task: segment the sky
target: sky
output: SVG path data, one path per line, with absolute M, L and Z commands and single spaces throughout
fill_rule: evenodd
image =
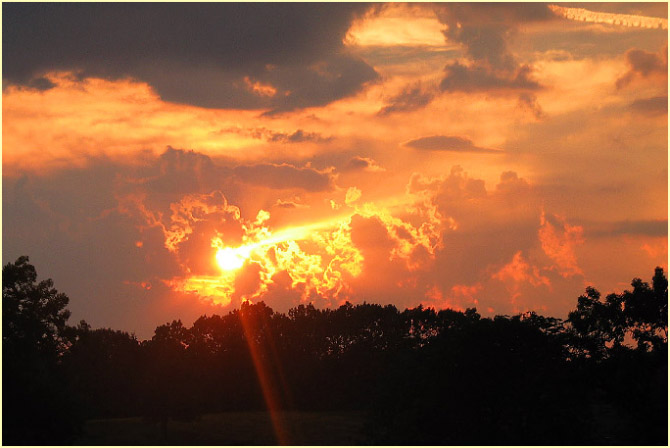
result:
M 605 293 L 624 290 L 635 276 L 649 282 L 657 265 L 667 269 L 668 139 L 668 54 L 667 3 L 455 3 L 365 4 L 361 3 L 41 4 L 2 3 L 2 265 L 28 254 L 40 278 L 53 278 L 56 288 L 70 297 L 71 323 L 84 319 L 94 327 L 111 327 L 149 339 L 157 326 L 178 318 L 187 326 L 201 315 L 226 314 L 245 301 L 264 302 L 279 313 L 308 302 L 322 308 L 362 302 L 465 310 L 474 306 L 484 317 L 528 311 L 564 319 L 589 284 Z

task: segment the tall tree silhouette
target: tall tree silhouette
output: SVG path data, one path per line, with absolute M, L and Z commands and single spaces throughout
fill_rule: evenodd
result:
M 58 292 L 53 286 L 52 280 L 48 279 L 37 282 L 37 274 L 28 257 L 22 256 L 13 263 L 6 264 L 2 270 L 3 299 L 3 444 L 44 444 L 65 443 L 72 440 L 81 424 L 81 415 L 73 396 L 71 384 L 63 374 L 58 361 L 69 342 L 66 336 L 66 322 L 70 314 L 66 307 L 69 300 L 66 295 Z
M 35 268 L 30 264 L 28 256 L 22 256 L 17 259 L 15 263 L 9 263 L 3 267 L 2 275 L 3 293 L 3 349 L 14 356 L 39 352 L 45 356 L 55 356 L 62 351 L 64 342 L 63 333 L 70 312 L 66 309 L 69 299 L 65 294 L 59 293 L 53 286 L 53 282 L 50 278 L 37 283 L 37 274 Z
M 579 296 L 577 309 L 569 313 L 568 322 L 578 337 L 577 349 L 587 356 L 599 359 L 603 358 L 614 352 L 624 350 L 624 342 L 626 335 L 630 336 L 637 341 L 639 350 L 661 350 L 664 343 L 667 344 L 667 312 L 668 300 L 667 289 L 668 283 L 662 268 L 657 267 L 652 282 L 652 286 L 638 278 L 634 279 L 631 284 L 633 291 L 627 290 L 619 294 L 614 293 L 607 295 L 605 301 L 601 300 L 601 294 L 595 288 L 587 287 L 585 295 Z
M 630 285 L 634 286 L 632 291 L 625 291 L 622 295 L 622 300 L 624 304 L 624 311 L 628 327 L 632 329 L 632 335 L 637 342 L 639 350 L 661 350 L 664 342 L 667 342 L 668 281 L 662 268 L 657 267 L 653 278 L 651 287 L 640 279 L 636 278 Z

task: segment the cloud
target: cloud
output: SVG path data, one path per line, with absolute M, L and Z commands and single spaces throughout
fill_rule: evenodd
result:
M 280 199 L 279 199 L 275 202 L 274 207 L 285 209 L 287 209 L 308 208 L 308 206 L 304 204 L 302 204 L 292 201 L 284 201 Z
M 34 77 L 25 85 L 29 88 L 35 89 L 39 91 L 45 91 L 55 87 L 57 85 L 47 78 L 43 77 Z
M 541 107 L 537 101 L 537 97 L 529 92 L 521 92 L 519 95 L 519 105 L 523 108 L 530 111 L 535 118 L 539 119 L 544 117 L 544 113 Z
M 515 313 L 525 311 L 529 309 L 529 305 L 533 300 L 528 296 L 541 294 L 545 295 L 553 289 L 553 283 L 549 276 L 538 267 L 528 260 L 524 258 L 521 251 L 517 251 L 513 256 L 511 261 L 503 266 L 496 272 L 491 275 L 490 281 L 485 284 L 490 287 L 497 281 L 503 284 L 509 295 L 507 298 L 507 303 L 489 303 L 494 306 L 498 310 L 511 310 Z M 536 303 L 530 306 L 535 310 L 547 307 Z
M 329 172 L 323 172 L 307 167 L 299 168 L 286 163 L 282 164 L 263 164 L 244 166 L 238 166 L 233 169 L 233 173 L 243 182 L 250 184 L 276 189 L 300 189 L 308 191 L 326 191 L 333 188 L 333 180 Z
M 483 62 L 490 67 L 509 70 L 514 69 L 516 62 L 507 45 L 507 40 L 519 24 L 552 19 L 552 14 L 547 5 L 538 4 L 455 3 L 434 5 L 438 19 L 448 27 L 443 33 L 447 39 L 463 44 L 469 57 L 474 60 Z
M 449 151 L 458 152 L 494 153 L 501 153 L 502 151 L 480 147 L 476 146 L 470 139 L 464 137 L 436 135 L 436 136 L 423 137 L 411 140 L 402 144 L 403 146 L 423 150 Z
M 179 4 L 157 5 L 129 3 L 125 4 L 16 4 L 3 6 L 3 79 L 9 83 L 27 85 L 52 71 L 71 71 L 83 78 L 93 76 L 114 79 L 129 77 L 148 82 L 164 100 L 206 107 L 241 109 L 264 109 L 277 112 L 322 105 L 352 95 L 380 76 L 364 61 L 344 52 L 343 40 L 352 20 L 369 7 L 363 4 Z
M 142 183 L 149 191 L 175 194 L 198 193 L 208 193 L 215 189 L 219 189 L 230 183 L 231 174 L 228 169 L 216 165 L 209 156 L 192 150 L 186 150 L 167 147 L 165 151 L 157 158 L 135 172 L 133 176 L 133 183 Z
M 521 251 L 519 251 L 514 254 L 512 261 L 505 265 L 498 271 L 491 276 L 494 279 L 500 280 L 504 282 L 509 280 L 513 283 L 522 283 L 527 282 L 534 286 L 538 286 L 543 285 L 550 286 L 550 281 L 547 277 L 540 274 L 540 270 L 535 266 L 531 266 L 524 258 Z
M 532 69 L 527 65 L 522 65 L 512 72 L 501 72 L 493 70 L 489 68 L 475 65 L 471 66 L 462 65 L 457 61 L 445 67 L 445 75 L 440 84 L 440 90 L 449 92 L 458 91 L 468 92 L 489 91 L 496 91 L 500 92 L 509 91 L 538 90 L 542 87 L 530 77 Z
M 376 3 L 366 14 L 354 21 L 346 37 L 345 41 L 348 46 L 381 48 L 388 47 L 401 47 L 410 48 L 425 47 L 438 48 L 444 46 L 444 38 L 441 31 L 442 27 L 435 17 L 430 8 L 418 3 L 389 3 Z
M 285 269 L 276 273 L 271 277 L 271 281 L 268 285 L 266 290 L 259 295 L 257 299 L 263 301 L 274 309 L 288 309 L 294 307 L 301 302 L 301 298 L 305 295 L 305 283 L 301 283 L 294 285 L 292 277 Z
M 162 228 L 147 226 L 142 218 L 131 217 L 122 211 L 115 196 L 120 184 L 126 181 L 131 171 L 129 167 L 98 159 L 85 169 L 75 167 L 52 173 L 29 174 L 19 179 L 3 177 L 3 261 L 13 260 L 19 255 L 28 254 L 43 278 L 53 277 L 58 289 L 69 296 L 73 320 L 85 319 L 96 327 L 113 327 L 135 332 L 142 337 L 149 337 L 157 325 L 173 318 L 193 319 L 204 313 L 213 313 L 212 308 L 198 301 L 186 300 L 165 286 L 161 280 L 181 274 L 181 267 L 175 256 L 165 248 Z
M 212 257 L 203 253 L 203 249 L 212 249 L 211 240 L 213 235 L 222 235 L 227 243 L 233 245 L 239 245 L 245 232 L 238 207 L 229 204 L 221 192 L 216 191 L 206 195 L 186 195 L 179 201 L 171 204 L 171 214 L 168 221 L 164 216 L 162 220 L 166 247 L 177 255 L 179 261 L 187 272 L 197 275 L 218 275 L 218 269 L 212 261 Z
M 430 103 L 434 98 L 437 93 L 432 89 L 423 87 L 419 82 L 406 87 L 398 94 L 390 98 L 387 103 L 378 113 L 379 116 L 386 116 L 392 114 L 392 113 L 413 111 L 424 107 Z
M 434 207 L 441 224 L 440 247 L 436 249 L 429 272 L 417 271 L 418 283 L 429 285 L 425 295 L 427 302 L 442 306 L 454 305 L 462 308 L 474 306 L 489 313 L 508 313 L 525 311 L 531 309 L 554 313 L 567 306 L 568 298 L 583 288 L 583 277 L 569 270 L 576 265 L 576 259 L 570 259 L 577 244 L 576 230 L 553 216 L 542 221 L 543 200 L 536 187 L 512 171 L 503 172 L 498 183 L 492 188 L 487 188 L 483 180 L 468 176 L 461 167 L 455 166 L 448 175 L 434 180 L 417 174 L 411 178 L 408 190 L 413 194 L 424 199 L 423 208 Z M 548 230 L 547 219 L 551 219 L 552 229 Z M 551 230 L 553 239 L 546 237 Z
M 242 165 L 230 167 L 217 165 L 209 156 L 201 153 L 168 147 L 155 162 L 136 170 L 131 179 L 131 184 L 140 184 L 149 191 L 176 194 L 199 193 L 209 193 L 214 190 L 224 189 L 236 194 L 240 187 L 239 183 L 273 189 L 295 189 L 314 192 L 327 191 L 333 188 L 333 178 L 330 170 L 320 171 L 310 167 L 297 167 L 287 163 L 279 164 L 268 163 L 264 164 Z
M 629 66 L 629 70 L 621 77 L 616 82 L 616 88 L 621 89 L 627 86 L 636 79 L 641 78 L 661 77 L 667 80 L 668 71 L 667 50 L 667 45 L 661 53 L 654 53 L 638 49 L 631 49 L 626 52 L 625 56 L 627 65 Z
M 470 92 L 495 91 L 502 93 L 511 90 L 536 90 L 540 88 L 539 84 L 530 78 L 532 67 L 520 64 L 508 47 L 508 39 L 513 35 L 520 24 L 548 20 L 552 18 L 552 14 L 545 4 L 518 4 L 472 3 L 447 3 L 434 6 L 437 17 L 448 28 L 443 32 L 448 41 L 461 43 L 470 62 L 466 66 L 457 61 L 445 66 L 445 75 L 440 84 L 440 90 L 449 92 L 458 91 Z
M 350 205 L 357 201 L 362 195 L 362 194 L 361 190 L 355 187 L 350 187 L 347 191 L 345 197 L 345 204 Z
M 331 141 L 333 137 L 324 137 L 319 133 L 306 131 L 299 129 L 292 132 L 277 131 L 269 129 L 263 127 L 248 129 L 237 127 L 230 127 L 219 131 L 220 134 L 233 133 L 251 137 L 255 139 L 262 139 L 268 142 L 277 143 L 299 143 L 306 142 L 325 143 Z
M 514 173 L 504 173 L 497 188 L 487 190 L 484 180 L 471 177 L 456 165 L 448 175 L 440 179 L 426 179 L 419 175 L 414 175 L 410 181 L 409 191 L 414 195 L 425 198 L 424 209 L 434 208 L 434 213 L 444 229 L 441 234 L 442 249 L 436 252 L 435 272 L 441 272 L 440 277 L 430 279 L 446 292 L 455 284 L 473 284 L 481 280 L 491 265 L 497 270 L 519 250 L 526 252 L 537 244 L 536 234 L 539 222 L 540 206 L 536 191 Z
M 333 138 L 326 138 L 322 137 L 317 133 L 313 133 L 305 132 L 299 129 L 291 134 L 286 136 L 279 134 L 280 141 L 295 142 L 299 142 L 312 141 L 321 143 L 329 141 Z M 277 136 L 273 136 L 273 139 L 277 139 Z
M 358 156 L 354 156 L 343 166 L 338 171 L 344 172 L 359 171 L 378 172 L 385 171 L 383 167 L 379 166 L 376 161 L 370 158 Z
M 507 197 L 516 195 L 527 194 L 531 188 L 528 182 L 524 178 L 519 178 L 517 173 L 512 171 L 507 171 L 500 174 L 500 181 L 496 186 L 495 192 Z
M 554 262 L 559 273 L 564 277 L 568 277 L 576 275 L 584 275 L 581 269 L 578 265 L 575 250 L 576 246 L 584 242 L 583 235 L 583 227 L 570 225 L 560 216 L 546 214 L 543 210 L 540 220 L 540 227 L 538 234 L 542 249 Z
M 585 231 L 585 236 L 594 238 L 605 237 L 618 237 L 624 235 L 632 235 L 654 237 L 667 237 L 668 233 L 668 222 L 666 218 L 665 220 L 631 220 L 608 222 L 586 222 L 582 224 Z
M 632 111 L 636 112 L 650 115 L 654 115 L 667 114 L 668 110 L 668 96 L 659 96 L 655 97 L 636 99 L 629 106 Z
M 6 243 L 9 251 L 23 250 L 24 230 L 31 236 L 30 252 L 43 256 L 38 246 L 65 248 L 57 252 L 79 259 L 90 280 L 83 281 L 69 267 L 55 272 L 73 294 L 74 308 L 85 318 L 87 307 L 114 303 L 120 287 L 133 299 L 107 320 L 100 318 L 99 324 L 125 327 L 125 313 L 147 312 L 142 334 L 149 334 L 158 319 L 168 319 L 175 314 L 195 318 L 199 313 L 226 312 L 216 307 L 206 308 L 206 303 L 233 308 L 245 299 L 262 300 L 281 311 L 301 303 L 313 302 L 318 306 L 336 306 L 343 301 L 378 301 L 404 307 L 422 303 L 440 306 L 491 308 L 503 313 L 526 307 L 539 309 L 535 294 L 547 291 L 546 277 L 553 287 L 563 281 L 557 265 L 542 249 L 538 234 L 541 206 L 534 187 L 513 171 L 503 172 L 496 186 L 487 189 L 483 180 L 471 177 L 455 166 L 448 175 L 436 179 L 413 175 L 404 196 L 392 198 L 393 207 L 371 202 L 355 188 L 346 189 L 348 199 L 335 219 L 330 212 L 317 216 L 317 202 L 310 202 L 310 219 L 326 221 L 309 223 L 303 228 L 285 222 L 278 228 L 269 213 L 249 206 L 246 195 L 233 202 L 226 189 L 200 191 L 229 181 L 215 180 L 223 173 L 233 173 L 235 168 L 224 169 L 202 154 L 171 148 L 142 168 L 100 162 L 96 168 L 78 169 L 44 180 L 38 177 L 4 184 L 3 207 L 7 212 Z M 218 247 L 237 248 L 249 244 L 255 248 L 238 271 L 222 272 L 214 261 Z M 201 182 L 176 183 L 183 191 L 163 183 L 163 179 L 199 178 Z M 102 284 L 105 290 L 92 306 L 85 298 Z M 273 202 L 278 208 L 300 206 L 294 195 L 287 200 Z M 559 242 L 564 238 L 565 227 L 551 221 Z M 99 280 L 99 266 L 112 273 L 110 279 Z M 146 300 L 161 310 L 147 310 Z M 182 315 L 187 304 L 195 309 Z M 328 194 L 317 196 L 317 201 L 328 199 Z M 79 195 L 82 184 L 90 186 Z
M 267 140 L 271 142 L 292 143 L 305 142 L 310 141 L 320 143 L 331 141 L 333 137 L 322 137 L 319 133 L 311 132 L 306 132 L 300 129 L 299 129 L 291 133 L 286 133 L 269 131 L 267 135 Z

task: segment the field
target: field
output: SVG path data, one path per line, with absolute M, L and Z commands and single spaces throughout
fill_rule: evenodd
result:
M 231 412 L 215 414 L 205 414 L 193 422 L 169 421 L 167 429 L 167 438 L 164 439 L 159 425 L 144 423 L 141 418 L 90 420 L 85 424 L 82 436 L 74 443 L 80 445 L 266 445 L 273 445 L 277 444 L 270 418 L 267 412 Z M 362 428 L 365 414 L 354 412 L 282 412 L 279 417 L 284 423 L 288 437 L 288 443 L 292 445 L 348 445 L 365 444 Z

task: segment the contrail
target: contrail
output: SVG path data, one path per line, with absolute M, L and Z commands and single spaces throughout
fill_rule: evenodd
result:
M 553 5 L 548 6 L 555 14 L 566 18 L 572 20 L 597 23 L 605 23 L 613 25 L 654 29 L 668 29 L 668 20 L 663 18 L 649 17 L 636 15 L 596 12 L 581 8 L 570 8 Z

